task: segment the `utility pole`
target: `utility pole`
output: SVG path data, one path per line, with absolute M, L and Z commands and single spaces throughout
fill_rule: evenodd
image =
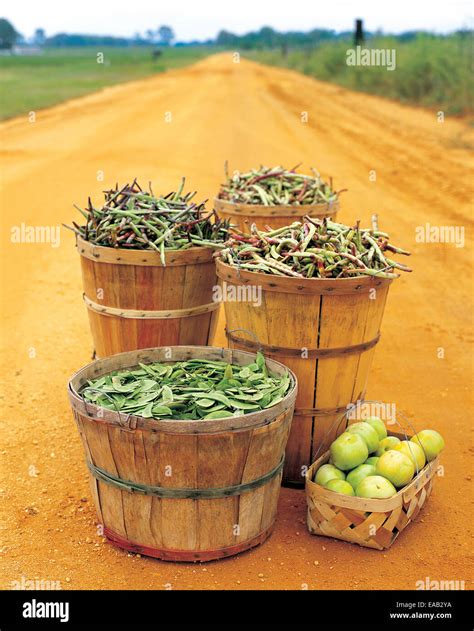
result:
M 355 28 L 354 42 L 355 46 L 357 46 L 363 44 L 365 39 L 364 37 L 363 26 L 363 20 L 361 19 L 356 19 Z

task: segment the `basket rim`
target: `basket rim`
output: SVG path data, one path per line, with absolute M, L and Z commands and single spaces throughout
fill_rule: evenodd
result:
M 332 295 L 336 295 L 341 291 L 345 293 L 368 291 L 373 288 L 388 285 L 396 279 L 362 275 L 351 278 L 302 278 L 278 276 L 249 270 L 242 270 L 226 263 L 217 255 L 215 259 L 217 276 L 222 280 L 230 280 L 240 285 L 251 284 L 260 284 L 265 290 L 291 293 L 312 294 L 326 293 Z
M 183 250 L 177 249 L 165 249 L 165 265 L 162 264 L 159 252 L 151 249 L 149 250 L 117 248 L 111 246 L 97 245 L 76 234 L 76 248 L 80 256 L 98 262 L 137 265 L 152 265 L 158 267 L 168 267 L 195 263 L 212 262 L 214 253 L 216 250 L 209 246 L 194 246 Z
M 307 214 L 305 211 L 318 210 L 328 210 L 332 212 L 339 210 L 340 206 L 340 197 L 338 196 L 335 200 L 329 201 L 319 202 L 315 204 L 273 204 L 269 205 L 238 202 L 234 202 L 229 200 L 223 199 L 216 195 L 213 199 L 213 203 L 219 205 L 224 209 L 233 210 L 259 210 L 265 215 L 270 215 L 273 209 L 273 216 L 281 216 L 296 217 Z

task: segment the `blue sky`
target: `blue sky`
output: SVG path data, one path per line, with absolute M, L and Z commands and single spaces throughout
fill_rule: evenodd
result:
M 473 25 L 472 4 L 464 0 L 399 0 L 392 2 L 381 0 L 299 0 L 295 2 L 291 0 L 174 0 L 167 2 L 152 0 L 82 0 L 78 2 L 66 2 L 62 0 L 44 0 L 35 4 L 29 0 L 4 0 L 2 12 L 24 36 L 30 36 L 37 27 L 43 27 L 49 35 L 61 32 L 108 34 L 127 36 L 166 24 L 172 26 L 179 40 L 204 39 L 214 37 L 221 28 L 240 34 L 267 25 L 280 30 L 307 30 L 318 27 L 351 31 L 355 17 L 362 17 L 368 30 L 381 29 L 392 32 L 416 29 L 424 29 L 442 33 Z

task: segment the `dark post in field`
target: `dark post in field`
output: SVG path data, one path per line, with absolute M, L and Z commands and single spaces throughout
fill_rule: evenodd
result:
M 355 46 L 357 46 L 363 44 L 365 40 L 363 29 L 363 20 L 361 19 L 356 19 L 355 27 L 354 42 Z

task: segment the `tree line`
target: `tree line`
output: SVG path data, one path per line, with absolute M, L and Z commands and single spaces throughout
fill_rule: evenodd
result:
M 96 35 L 69 33 L 59 33 L 48 37 L 43 28 L 37 28 L 33 36 L 27 40 L 6 18 L 0 18 L 0 49 L 11 49 L 16 45 L 30 45 L 42 47 L 71 47 L 94 46 L 114 46 L 118 47 L 133 46 L 148 46 L 152 45 L 167 46 L 171 45 L 175 39 L 175 34 L 171 27 L 163 25 L 156 29 L 149 29 L 143 34 L 137 33 L 130 38 L 107 35 Z
M 42 28 L 36 29 L 34 36 L 27 42 L 8 20 L 0 17 L 0 49 L 10 49 L 16 44 L 32 44 L 37 46 L 56 47 L 109 46 L 123 47 L 130 46 L 169 46 L 176 41 L 175 33 L 170 26 L 163 25 L 156 29 L 149 29 L 143 34 L 137 33 L 130 38 L 107 35 L 96 35 L 65 33 L 60 33 L 48 37 Z M 242 35 L 238 35 L 226 30 L 221 30 L 214 39 L 200 40 L 195 40 L 191 42 L 176 42 L 177 47 L 188 45 L 195 46 L 204 45 L 247 50 L 270 49 L 280 48 L 284 51 L 290 48 L 314 48 L 326 42 L 341 40 L 351 40 L 354 36 L 354 31 L 336 31 L 332 29 L 326 29 L 316 28 L 306 32 L 296 31 L 280 32 L 267 25 L 257 30 Z M 404 42 L 413 40 L 419 35 L 421 31 L 409 31 L 393 36 L 398 40 Z M 382 32 L 365 32 L 364 37 L 368 40 L 380 36 Z

